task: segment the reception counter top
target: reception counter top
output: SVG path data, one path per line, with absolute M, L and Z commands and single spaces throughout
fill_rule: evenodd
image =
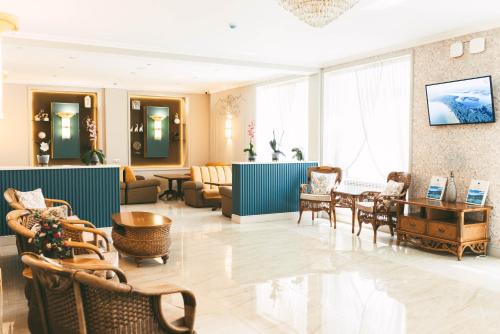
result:
M 0 171 L 5 170 L 41 170 L 62 169 L 85 169 L 108 168 L 118 168 L 121 166 L 117 165 L 98 165 L 94 166 L 80 165 L 57 165 L 53 166 L 44 167 L 34 166 L 0 166 Z
M 2 194 L 8 188 L 13 188 L 22 191 L 28 191 L 41 188 L 45 197 L 49 198 L 66 200 L 71 204 L 74 212 L 79 218 L 90 221 L 99 227 L 111 226 L 111 215 L 120 211 L 119 184 L 119 166 L 111 165 L 101 166 L 65 166 L 43 167 L 14 166 L 0 167 L 0 190 Z M 7 213 L 11 210 L 5 200 L 0 200 L 0 216 L 3 220 Z M 0 224 L 0 235 L 10 234 L 6 224 Z
M 318 162 L 254 162 L 250 163 L 233 163 L 232 168 L 232 173 L 233 183 L 232 187 L 233 201 L 233 221 L 241 223 L 262 221 L 278 219 L 283 219 L 298 212 L 299 204 L 299 188 L 301 183 L 306 183 L 307 179 L 307 168 L 314 166 L 318 166 Z

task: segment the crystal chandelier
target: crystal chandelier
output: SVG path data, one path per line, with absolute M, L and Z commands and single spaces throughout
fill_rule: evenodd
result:
M 289 11 L 301 20 L 311 26 L 319 28 L 328 24 L 352 8 L 359 0 L 278 0 L 282 6 L 284 8 Z

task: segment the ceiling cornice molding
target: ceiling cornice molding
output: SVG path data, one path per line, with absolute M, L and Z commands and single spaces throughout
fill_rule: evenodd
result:
M 17 33 L 18 34 L 6 36 L 2 40 L 7 44 L 12 44 L 18 46 L 28 46 L 69 50 L 86 52 L 110 54 L 135 57 L 161 59 L 201 63 L 205 63 L 246 67 L 255 68 L 281 70 L 297 74 L 311 74 L 319 72 L 319 67 L 302 66 L 261 62 L 201 56 L 171 53 L 155 50 L 139 49 L 111 46 L 70 42 L 45 39 L 41 39 L 30 35 Z

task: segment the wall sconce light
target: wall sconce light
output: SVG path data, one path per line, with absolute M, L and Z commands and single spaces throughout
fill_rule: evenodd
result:
M 162 120 L 165 119 L 166 116 L 162 115 L 153 115 L 149 117 L 152 119 L 153 119 L 154 123 L 153 130 L 154 128 L 154 137 L 153 135 L 154 140 L 161 140 L 162 138 Z
M 225 125 L 225 138 L 227 139 L 231 139 L 232 137 L 232 116 L 231 114 L 227 114 L 226 116 Z
M 175 115 L 174 122 L 177 126 L 178 125 L 181 123 L 179 116 L 179 114 L 177 113 Z
M 57 114 L 61 119 L 61 137 L 64 141 L 71 138 L 71 125 L 70 120 L 75 114 L 74 112 L 67 111 L 61 112 L 57 113 Z

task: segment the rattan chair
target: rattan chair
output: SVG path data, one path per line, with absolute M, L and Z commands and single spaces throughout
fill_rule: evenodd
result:
M 313 223 L 315 213 L 323 211 L 327 212 L 329 216 L 330 226 L 332 226 L 332 217 L 333 215 L 334 227 L 336 229 L 336 214 L 334 200 L 332 203 L 332 194 L 336 187 L 341 183 L 342 177 L 342 169 L 338 167 L 320 166 L 322 167 L 309 167 L 307 175 L 308 183 L 300 185 L 299 210 L 300 213 L 298 223 L 299 225 L 304 211 L 312 211 L 312 217 Z M 335 187 L 331 190 L 330 194 L 312 194 L 307 191 L 310 185 L 312 172 L 328 174 L 336 173 L 336 178 Z
M 68 246 L 72 248 L 75 255 L 88 254 L 95 254 L 101 259 L 105 259 L 105 254 L 111 251 L 111 241 L 105 232 L 96 228 L 90 222 L 78 220 L 59 220 L 63 228 L 63 236 L 66 240 Z M 16 236 L 16 241 L 18 253 L 31 252 L 35 251 L 32 245 L 27 241 L 34 237 L 36 233 L 31 229 L 37 222 L 37 218 L 29 210 L 13 210 L 6 215 L 8 227 L 13 231 Z
M 11 188 L 7 188 L 4 192 L 4 197 L 5 199 L 9 205 L 13 210 L 22 210 L 26 208 L 18 201 L 18 199 L 16 193 L 16 189 Z M 53 199 L 45 198 L 45 203 L 47 207 L 52 207 L 58 205 L 66 205 L 68 209 L 68 213 L 70 216 L 73 215 L 72 208 L 70 204 L 66 201 L 57 199 Z
M 380 226 L 388 225 L 390 230 L 391 236 L 394 236 L 394 227 L 396 226 L 397 216 L 397 207 L 394 200 L 399 199 L 405 199 L 411 183 L 411 174 L 404 172 L 392 172 L 387 176 L 387 181 L 393 180 L 391 181 L 399 182 L 404 184 L 402 192 L 396 196 L 383 196 L 378 192 L 370 191 L 364 192 L 359 196 L 357 205 L 356 206 L 359 226 L 359 230 L 357 234 L 359 236 L 362 228 L 362 224 L 371 224 L 374 232 L 373 241 L 375 244 L 377 241 L 377 231 Z
M 193 333 L 196 305 L 196 299 L 192 292 L 170 284 L 154 290 L 145 290 L 136 288 L 127 283 L 126 278 L 122 271 L 116 268 L 111 269 L 107 267 L 101 269 L 112 270 L 116 273 L 119 280 L 106 280 L 83 270 L 70 269 L 33 254 L 23 254 L 22 259 L 23 263 L 32 269 L 34 301 L 30 304 L 30 312 L 37 312 L 41 320 L 37 333 L 49 334 L 56 333 L 168 333 L 182 334 Z M 162 296 L 180 294 L 184 303 L 184 315 L 179 317 L 173 317 L 162 311 Z

